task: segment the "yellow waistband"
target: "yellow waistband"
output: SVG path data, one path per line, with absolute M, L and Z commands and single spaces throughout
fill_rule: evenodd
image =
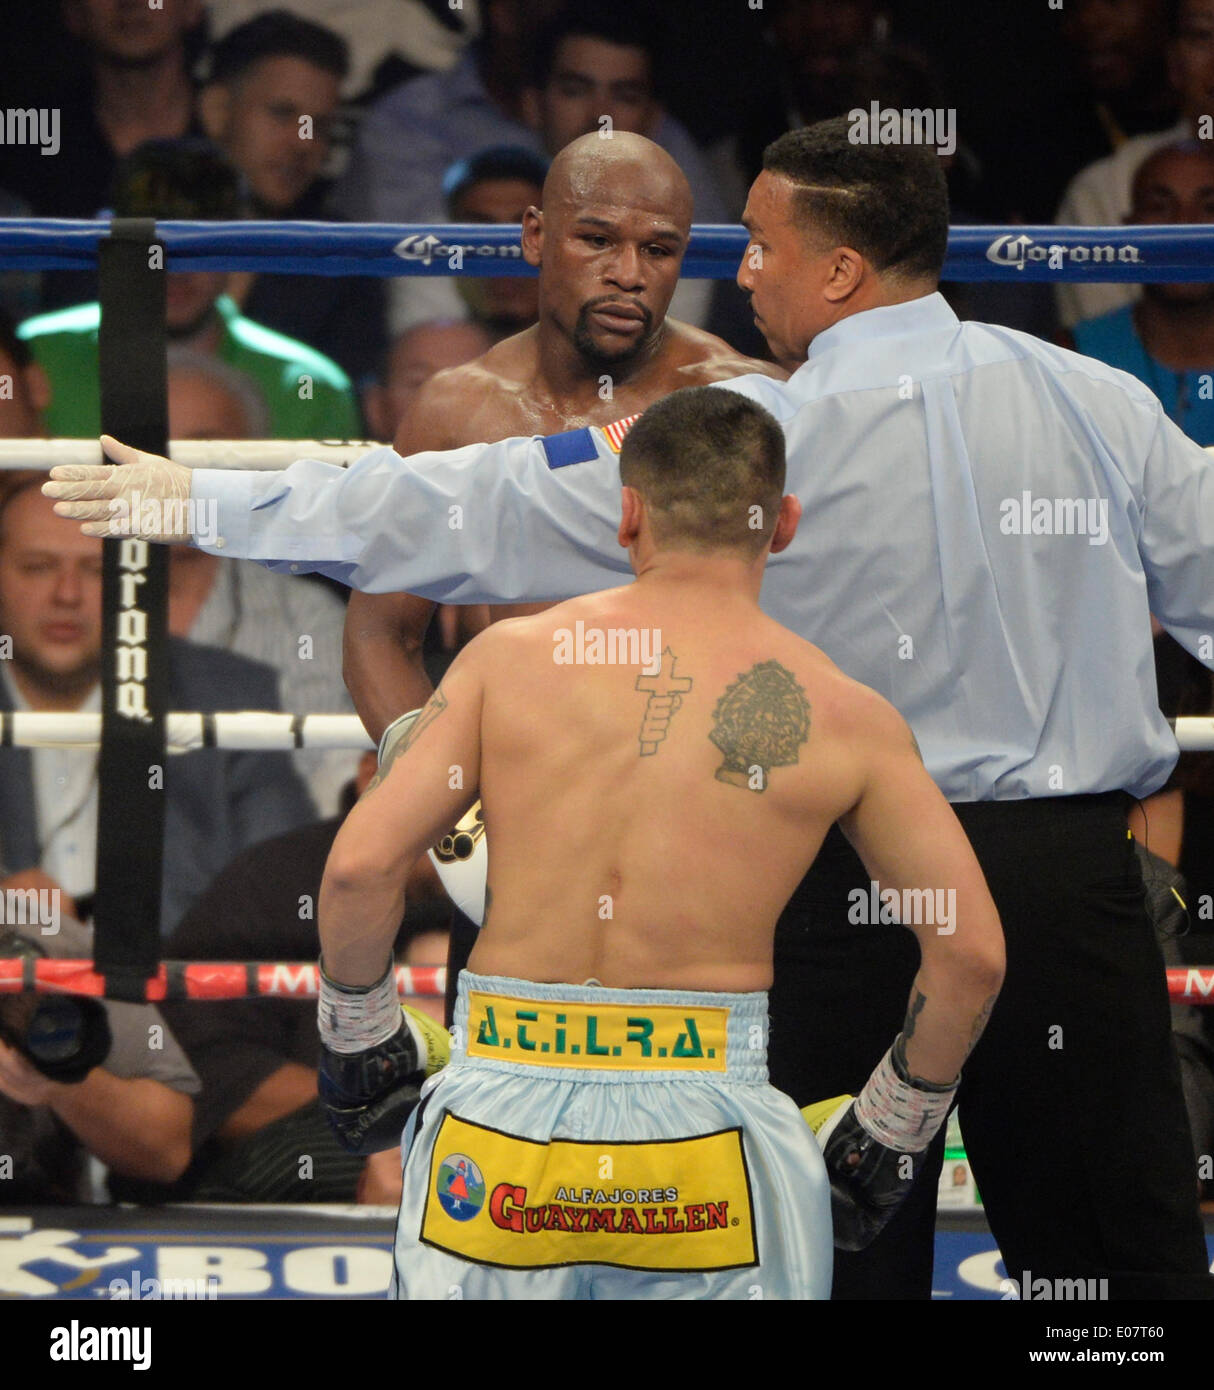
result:
M 468 993 L 468 1056 L 547 1067 L 595 1070 L 726 1072 L 729 1006 L 587 1003 L 573 1000 L 524 998 L 472 989 Z

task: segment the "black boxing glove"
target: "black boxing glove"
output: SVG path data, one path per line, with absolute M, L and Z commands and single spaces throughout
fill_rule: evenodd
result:
M 444 1065 L 449 1057 L 450 1037 L 440 1024 L 399 1002 L 392 966 L 375 986 L 347 987 L 327 977 L 322 962 L 319 1019 L 322 1047 L 317 1089 L 330 1126 L 342 1147 L 353 1154 L 369 1154 L 398 1146 L 404 1125 L 417 1103 L 425 1080 Z
M 92 1069 L 106 1062 L 113 1040 L 104 1004 L 95 999 L 73 995 L 42 995 L 26 993 L 0 1001 L 0 1036 L 50 1080 L 68 1084 L 80 1083 Z M 0 934 L 0 955 L 35 960 L 47 957 L 40 944 L 12 930 Z
M 802 1113 L 819 1141 L 830 1180 L 834 1243 L 838 1248 L 852 1251 L 864 1249 L 875 1240 L 910 1193 L 926 1161 L 928 1147 L 947 1115 L 961 1078 L 946 1086 L 927 1082 L 908 1074 L 900 1034 L 857 1097 L 843 1096 L 802 1108 Z

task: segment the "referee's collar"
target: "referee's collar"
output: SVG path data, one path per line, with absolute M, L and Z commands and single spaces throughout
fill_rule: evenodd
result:
M 825 353 L 844 345 L 880 338 L 905 336 L 958 326 L 958 318 L 939 291 L 902 303 L 878 307 L 848 316 L 817 335 L 810 344 L 806 360 L 811 362 Z

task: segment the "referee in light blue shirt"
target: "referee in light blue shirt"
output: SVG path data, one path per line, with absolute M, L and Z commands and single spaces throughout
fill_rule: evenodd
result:
M 1170 1032 L 1163 970 L 1126 827 L 1127 800 L 1162 786 L 1178 750 L 1157 708 L 1149 613 L 1199 657 L 1214 626 L 1214 473 L 1208 456 L 1168 421 L 1154 395 L 1130 376 L 1015 331 L 959 321 L 935 291 L 948 240 L 947 190 L 934 150 L 852 144 L 843 118 L 786 135 L 770 147 L 746 208 L 751 242 L 738 275 L 777 358 L 798 369 L 787 383 L 747 377 L 727 383 L 771 409 L 787 432 L 789 486 L 804 515 L 795 543 L 769 563 L 764 608 L 894 703 L 915 729 L 929 771 L 956 806 L 985 870 L 1008 937 L 1004 992 L 962 1079 L 959 1115 L 989 1219 L 1012 1278 L 1108 1278 L 1110 1298 L 1210 1296 L 1193 1157 Z M 628 564 L 615 539 L 619 516 L 617 455 L 601 430 L 411 457 L 376 450 L 347 471 L 305 460 L 280 474 L 195 472 L 194 498 L 218 502 L 220 539 L 212 549 L 292 570 L 317 569 L 370 591 L 407 590 L 447 602 L 543 600 L 618 584 Z M 772 1081 L 802 1104 L 859 1087 L 903 1018 L 918 951 L 905 928 L 866 920 L 870 886 L 860 862 L 836 830 L 780 921 L 772 996 Z M 937 1165 L 870 1251 L 837 1257 L 835 1296 L 929 1296 Z

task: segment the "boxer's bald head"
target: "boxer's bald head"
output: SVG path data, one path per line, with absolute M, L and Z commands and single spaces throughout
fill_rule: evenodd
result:
M 553 159 L 544 186 L 544 209 L 549 212 L 557 205 L 573 206 L 623 197 L 630 206 L 650 206 L 671 216 L 687 232 L 690 227 L 693 201 L 689 182 L 676 162 L 661 146 L 639 134 L 617 131 L 606 137 L 597 132 L 584 135 L 567 144 Z
M 595 132 L 569 143 L 553 160 L 543 191 L 543 213 L 530 209 L 523 225 L 524 256 L 540 267 L 540 320 L 566 337 L 591 370 L 623 366 L 656 348 L 690 233 L 693 200 L 686 177 L 664 149 L 644 137 L 619 131 L 606 138 Z

